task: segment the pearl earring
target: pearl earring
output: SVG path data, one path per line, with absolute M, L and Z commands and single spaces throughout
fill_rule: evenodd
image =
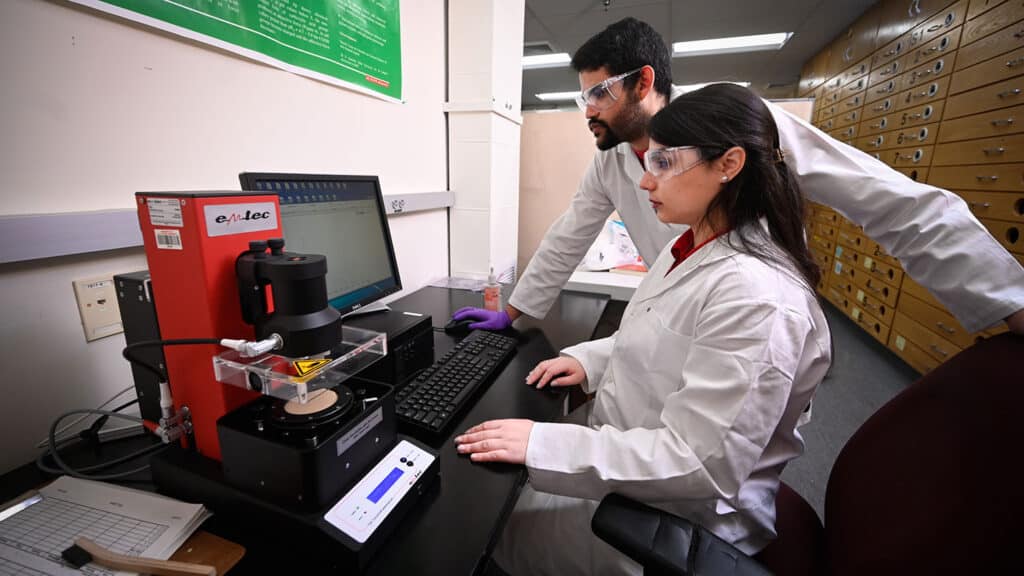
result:
M 727 176 L 723 176 L 721 179 L 721 182 L 725 183 L 729 181 L 729 179 Z

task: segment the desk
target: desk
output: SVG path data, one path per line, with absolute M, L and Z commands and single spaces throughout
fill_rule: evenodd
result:
M 370 574 L 473 574 L 482 568 L 526 478 L 523 466 L 474 464 L 456 453 L 452 438 L 470 426 L 490 419 L 516 417 L 547 421 L 557 418 L 562 412 L 564 393 L 537 390 L 523 385 L 526 374 L 537 362 L 555 355 L 557 350 L 590 338 L 608 302 L 607 296 L 565 291 L 544 320 L 522 318 L 515 323 L 520 344 L 511 360 L 445 438 L 434 444 L 441 457 L 441 474 L 437 489 L 426 495 L 407 516 L 380 553 L 366 570 Z M 203 528 L 244 545 L 248 551 L 233 574 L 266 573 L 276 564 L 286 562 L 293 573 L 322 573 L 324 566 L 305 566 L 294 560 L 302 551 L 276 545 L 273 526 L 262 527 L 262 538 L 254 541 L 235 535 L 216 514 Z M 430 314 L 435 327 L 442 327 L 454 311 L 463 306 L 480 305 L 483 295 L 466 291 L 429 287 L 421 289 L 391 303 L 392 309 Z M 434 332 L 435 357 L 440 357 L 455 344 L 456 339 L 442 332 Z M 117 455 L 108 450 L 104 459 Z M 30 470 L 22 470 L 21 474 L 34 475 Z
M 575 270 L 566 285 L 566 289 L 589 293 L 609 295 L 612 300 L 621 301 L 629 301 L 645 275 L 603 271 L 593 271 Z

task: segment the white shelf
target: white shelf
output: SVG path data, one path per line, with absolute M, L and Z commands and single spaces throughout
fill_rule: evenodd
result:
M 584 271 L 578 270 L 573 273 L 565 287 L 569 290 L 608 295 L 614 300 L 628 301 L 643 279 L 643 275 L 602 271 Z

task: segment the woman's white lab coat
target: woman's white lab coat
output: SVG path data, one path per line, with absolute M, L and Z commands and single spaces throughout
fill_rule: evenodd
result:
M 530 436 L 526 459 L 530 477 L 494 558 L 513 574 L 598 574 L 639 573 L 639 567 L 594 537 L 588 523 L 600 498 L 611 492 L 618 492 L 694 520 L 747 552 L 757 552 L 774 536 L 774 500 L 784 463 L 802 453 L 803 443 L 795 426 L 830 364 L 830 336 L 825 319 L 813 293 L 791 267 L 766 262 L 737 251 L 735 234 L 716 239 L 696 252 L 665 276 L 673 258 L 667 245 L 628 304 L 618 332 L 611 337 L 562 350 L 582 362 L 588 378 L 583 388 L 596 394 L 585 426 L 561 423 L 536 423 Z

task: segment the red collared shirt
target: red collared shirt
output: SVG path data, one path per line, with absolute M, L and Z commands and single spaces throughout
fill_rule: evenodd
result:
M 710 242 L 728 231 L 723 232 L 712 236 L 699 245 L 694 246 L 694 234 L 691 228 L 680 236 L 672 246 L 671 251 L 674 258 L 674 262 L 666 273 L 666 277 L 676 267 L 691 255 Z

